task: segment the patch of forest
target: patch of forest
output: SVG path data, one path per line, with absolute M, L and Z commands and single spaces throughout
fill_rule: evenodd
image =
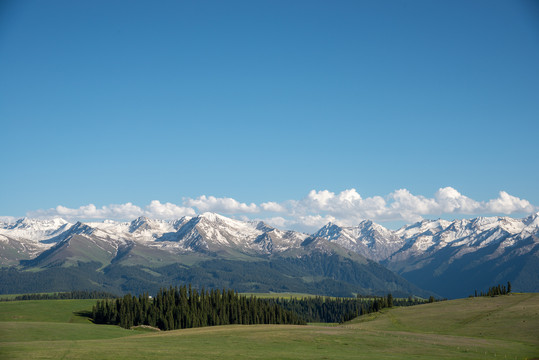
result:
M 305 324 L 304 320 L 296 314 L 276 304 L 259 298 L 242 296 L 232 290 L 197 290 L 190 285 L 166 289 L 161 289 L 156 297 L 151 297 L 147 293 L 137 296 L 128 295 L 114 300 L 99 300 L 92 310 L 92 317 L 95 323 L 108 324 L 115 324 L 128 329 L 133 326 L 146 325 L 165 330 L 221 325 L 238 324 L 294 324 L 298 325 Z
M 284 298 L 269 299 L 270 302 L 274 302 L 282 307 L 299 315 L 307 322 L 318 322 L 335 323 L 348 321 L 358 316 L 380 311 L 381 309 L 388 308 L 395 306 L 412 306 L 426 303 L 426 300 L 411 297 L 407 298 L 394 298 L 390 293 L 386 297 L 330 298 L 321 296 L 298 299 L 282 299 Z
M 364 298 L 345 298 L 313 297 L 298 299 L 273 298 L 267 299 L 241 295 L 232 290 L 197 290 L 190 285 L 159 290 L 157 296 L 152 297 L 145 293 L 139 296 L 127 295 L 121 298 L 101 300 L 92 308 L 92 317 L 95 323 L 104 324 L 114 324 L 126 328 L 142 325 L 156 327 L 162 330 L 168 330 L 208 326 L 236 324 L 293 324 L 300 325 L 309 322 L 344 322 L 361 315 L 379 311 L 384 308 L 395 306 L 408 306 L 426 303 L 423 299 L 395 299 L 390 293 L 386 297 Z

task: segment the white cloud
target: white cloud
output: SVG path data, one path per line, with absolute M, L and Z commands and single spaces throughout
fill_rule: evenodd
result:
M 335 197 L 335 193 L 325 190 L 319 191 L 311 190 L 305 199 L 306 205 L 313 209 L 326 209 L 332 206 L 333 201 Z
M 487 212 L 509 214 L 517 212 L 530 212 L 535 211 L 534 206 L 531 205 L 529 201 L 515 197 L 511 195 L 504 191 L 500 191 L 498 199 L 493 199 L 489 201 L 485 204 L 485 209 Z
M 291 223 L 290 220 L 286 219 L 283 217 L 272 217 L 270 218 L 262 219 L 264 222 L 274 227 L 282 229 L 290 227 Z
M 482 207 L 480 203 L 465 196 L 459 193 L 458 191 L 451 187 L 446 187 L 438 190 L 435 195 L 436 200 L 440 208 L 440 213 L 451 213 L 456 212 L 466 214 L 472 214 Z
M 439 189 L 431 198 L 420 195 L 415 195 L 406 189 L 400 189 L 393 192 L 384 197 L 378 196 L 364 198 L 354 189 L 348 189 L 336 194 L 327 190 L 311 190 L 306 197 L 300 200 L 289 200 L 282 203 L 265 203 L 260 206 L 261 210 L 281 214 L 267 220 L 270 224 L 304 229 L 308 228 L 312 230 L 330 221 L 349 226 L 358 224 L 361 220 L 368 219 L 380 222 L 393 222 L 397 221 L 412 222 L 421 221 L 424 217 L 456 214 L 477 215 L 523 213 L 538 211 L 527 201 L 510 195 L 501 191 L 499 198 L 483 202 L 474 200 L 462 194 L 452 187 L 445 187 Z
M 275 202 L 265 202 L 267 203 L 262 203 L 260 206 L 262 209 L 263 210 L 267 212 L 285 212 L 286 210 L 286 208 L 282 205 Z
M 139 207 L 130 203 L 126 203 L 124 204 L 114 204 L 98 208 L 93 204 L 85 205 L 78 208 L 70 208 L 60 205 L 55 208 L 34 211 L 27 214 L 28 217 L 34 217 L 43 218 L 59 216 L 69 220 L 88 219 L 118 219 L 135 218 L 144 214 L 143 210 Z
M 430 199 L 420 195 L 413 195 L 409 190 L 405 189 L 400 189 L 390 194 L 390 198 L 394 200 L 390 205 L 390 208 L 398 212 L 405 213 L 411 212 L 417 214 L 427 214 L 437 210 L 438 205 L 435 199 Z
M 364 198 L 353 188 L 336 193 L 326 190 L 312 190 L 302 199 L 293 199 L 281 202 L 268 201 L 259 205 L 252 203 L 242 203 L 232 198 L 208 196 L 204 195 L 197 198 L 184 198 L 180 205 L 168 202 L 162 203 L 155 199 L 143 208 L 131 203 L 119 204 L 97 207 L 92 204 L 82 206 L 78 208 L 70 208 L 60 205 L 55 208 L 29 212 L 26 216 L 45 218 L 59 216 L 71 220 L 98 219 L 130 220 L 143 215 L 151 218 L 174 219 L 209 211 L 223 214 L 241 219 L 261 218 L 270 225 L 283 229 L 294 229 L 304 231 L 313 231 L 330 221 L 349 226 L 356 225 L 365 218 L 378 222 L 414 222 L 429 217 L 456 214 L 477 215 L 527 213 L 539 210 L 528 201 L 511 195 L 504 191 L 500 192 L 497 198 L 485 201 L 477 201 L 462 194 L 452 187 L 439 188 L 433 197 L 412 194 L 408 189 L 399 189 L 385 196 L 375 196 Z M 13 221 L 10 217 L 4 218 Z
M 150 204 L 146 206 L 146 216 L 150 218 L 169 219 L 173 219 L 180 218 L 184 216 L 192 216 L 197 215 L 193 208 L 180 206 L 168 202 L 164 204 L 157 200 L 153 200 Z
M 17 220 L 17 218 L 12 216 L 0 216 L 0 222 L 6 223 L 8 224 L 15 223 Z
M 249 204 L 241 203 L 236 200 L 232 198 L 217 198 L 213 196 L 207 196 L 203 195 L 195 199 L 189 199 L 191 198 L 184 199 L 184 204 L 191 207 L 195 207 L 201 212 L 215 212 L 225 214 L 252 213 L 255 213 L 259 211 L 257 205 L 253 203 Z
M 318 215 L 306 215 L 308 216 L 290 217 L 286 218 L 277 216 L 278 217 L 273 217 L 260 219 L 269 225 L 281 229 L 293 229 L 297 231 L 302 231 L 308 233 L 312 232 L 320 228 L 326 224 L 330 222 L 338 222 L 338 220 L 332 216 L 328 215 L 324 216 Z

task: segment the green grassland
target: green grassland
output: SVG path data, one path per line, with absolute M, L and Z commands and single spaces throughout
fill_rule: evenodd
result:
M 309 294 L 305 293 L 285 292 L 269 292 L 265 293 L 247 292 L 243 292 L 239 294 L 249 297 L 252 296 L 264 299 L 275 299 L 279 298 L 284 299 L 296 299 L 313 298 L 318 297 L 321 295 Z M 339 298 L 344 299 L 355 299 L 355 297 L 342 297 L 326 296 L 322 296 L 323 298 L 330 299 L 335 299 Z M 373 299 L 376 297 L 361 297 L 361 299 Z
M 248 297 L 252 296 L 264 299 L 274 299 L 278 298 L 285 299 L 293 299 L 312 298 L 318 296 L 316 295 L 309 294 L 303 293 L 281 292 L 256 293 L 249 292 L 245 292 L 240 294 Z
M 122 329 L 116 326 L 96 325 L 80 314 L 90 309 L 95 300 L 53 300 L 0 302 L 0 359 L 217 359 L 240 358 L 259 359 L 513 359 L 539 358 L 539 294 L 512 294 L 493 298 L 472 298 L 426 304 L 412 307 L 385 309 L 381 312 L 358 318 L 339 326 L 325 326 L 321 325 L 297 326 L 266 325 L 248 326 L 236 325 L 179 330 L 164 332 L 148 332 Z

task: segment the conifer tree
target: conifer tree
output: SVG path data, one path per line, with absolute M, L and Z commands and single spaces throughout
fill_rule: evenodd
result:
M 393 307 L 393 297 L 391 293 L 390 292 L 387 296 L 387 306 L 389 307 Z

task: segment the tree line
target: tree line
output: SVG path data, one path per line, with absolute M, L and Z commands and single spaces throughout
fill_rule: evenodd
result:
M 507 286 L 499 284 L 495 286 L 489 287 L 489 290 L 485 292 L 481 291 L 479 294 L 477 290 L 475 290 L 474 295 L 470 295 L 470 297 L 480 297 L 487 296 L 492 297 L 502 295 L 506 295 L 510 293 L 511 293 L 512 289 L 510 281 L 507 281 Z
M 100 300 L 92 309 L 92 317 L 95 323 L 118 325 L 125 328 L 142 325 L 156 327 L 162 330 L 168 330 L 207 326 L 237 324 L 292 324 L 301 325 L 310 322 L 345 322 L 361 315 L 379 311 L 384 308 L 395 306 L 409 306 L 425 303 L 425 300 L 412 298 L 396 299 L 390 294 L 385 297 L 361 298 L 332 298 L 319 296 L 297 299 L 274 298 L 266 299 L 241 295 L 232 290 L 197 290 L 190 285 L 160 290 L 154 298 L 145 293 L 138 296 L 126 295 L 120 298 Z
M 300 316 L 307 322 L 323 322 L 332 323 L 348 321 L 358 316 L 380 311 L 385 308 L 389 308 L 395 306 L 411 306 L 425 303 L 426 301 L 422 299 L 406 298 L 395 298 L 389 293 L 386 297 L 348 298 L 333 298 L 320 296 L 297 299 L 286 299 L 280 298 L 267 300 L 281 306 L 285 309 L 293 312 Z
M 293 324 L 300 325 L 306 323 L 301 317 L 277 304 L 269 302 L 259 298 L 240 295 L 232 290 L 197 290 L 190 285 L 160 290 L 154 298 L 145 293 L 137 297 L 128 294 L 121 298 L 98 301 L 92 310 L 92 317 L 95 323 L 106 324 L 115 324 L 125 328 L 141 325 L 156 327 L 162 330 L 168 330 L 219 325 L 238 324 Z
M 46 293 L 35 293 L 18 295 L 12 298 L 4 298 L 0 299 L 0 301 L 9 301 L 32 300 L 53 300 L 76 299 L 107 299 L 116 298 L 117 296 L 111 293 L 102 291 L 95 291 L 77 290 L 75 291 L 66 292 Z

